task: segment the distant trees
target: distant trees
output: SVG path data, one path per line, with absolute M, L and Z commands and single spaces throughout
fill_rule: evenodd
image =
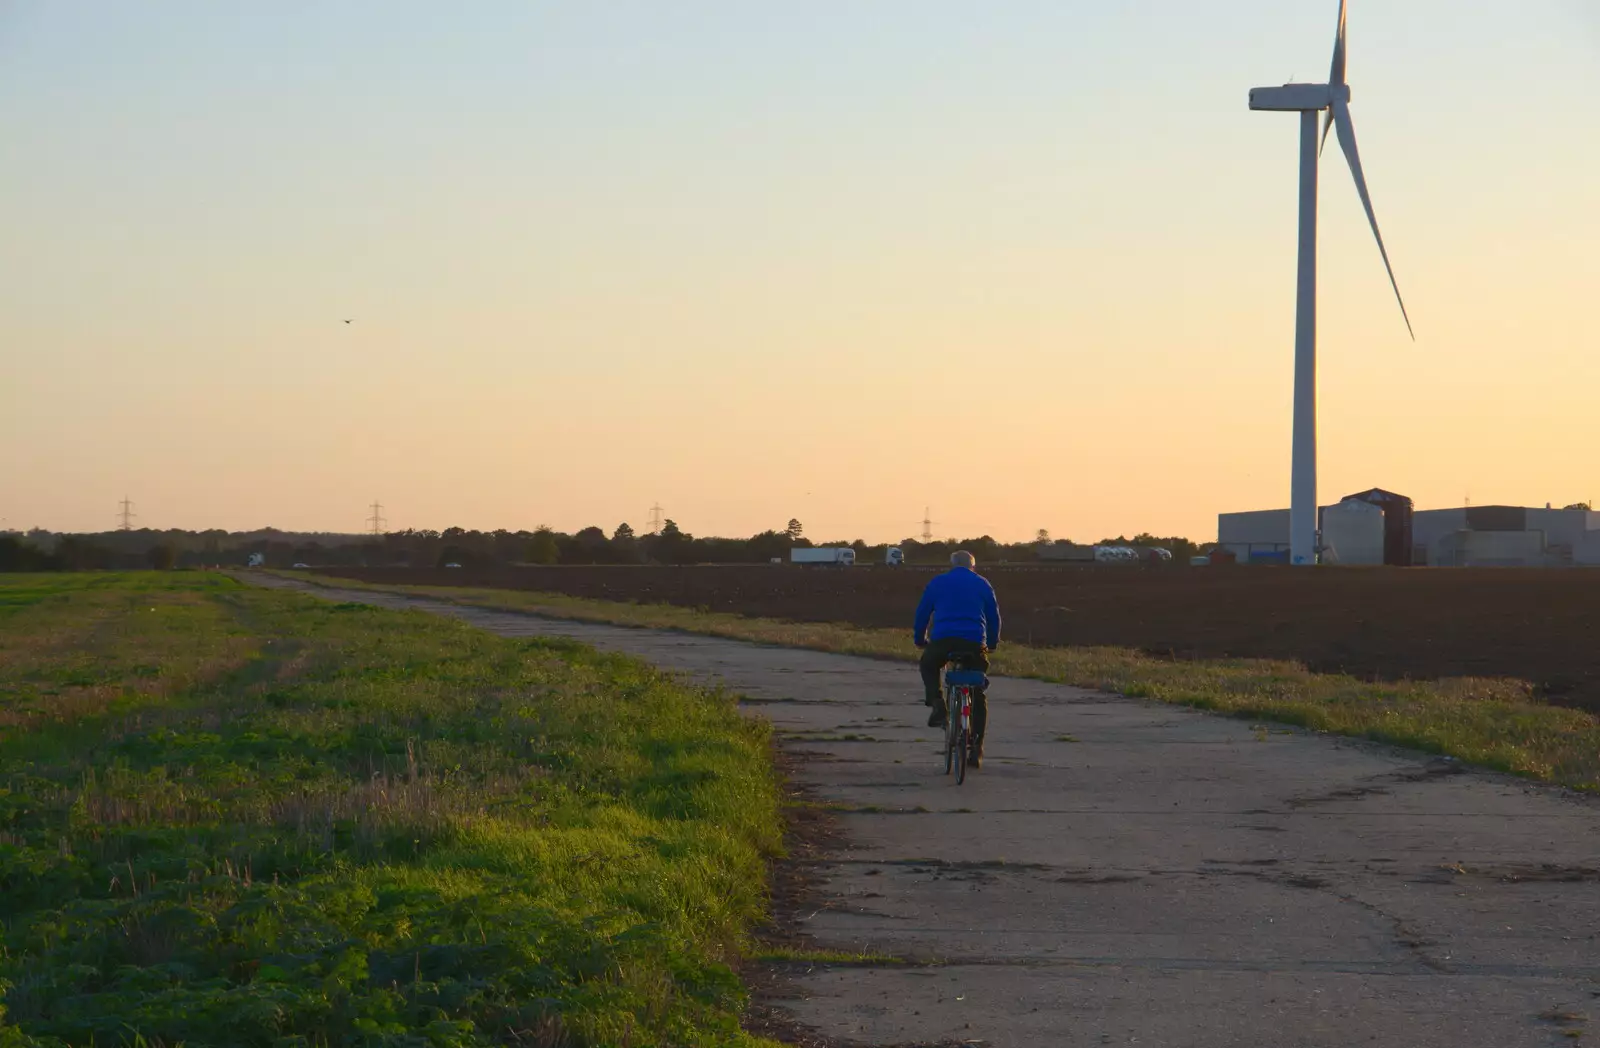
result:
M 612 561 L 612 545 L 602 528 L 595 526 L 582 528 L 567 541 L 558 540 L 561 549 L 559 559 L 561 563 L 606 564 Z
M 780 530 L 767 530 L 747 538 L 694 537 L 674 521 L 667 521 L 660 534 L 640 536 L 628 523 L 619 523 L 608 537 L 602 528 L 590 525 L 568 535 L 544 525 L 535 530 L 407 529 L 376 536 L 355 534 L 291 533 L 267 529 L 244 533 L 138 530 L 72 535 L 36 530 L 26 534 L 0 533 L 0 571 L 127 569 L 155 567 L 243 566 L 252 553 L 263 553 L 272 568 L 304 563 L 317 567 L 360 566 L 429 568 L 453 562 L 478 569 L 511 564 L 766 563 L 775 559 L 787 562 L 792 548 L 813 545 L 797 518 Z M 945 564 L 951 551 L 967 548 L 986 564 L 1035 561 L 1038 555 L 1037 539 L 1007 544 L 985 535 L 923 543 L 911 537 L 898 542 L 909 564 Z M 1182 563 L 1200 549 L 1186 539 L 1145 534 L 1105 541 L 1109 544 L 1165 547 Z M 886 546 L 857 539 L 827 543 L 856 549 L 858 563 L 882 563 Z
M 1047 544 L 1052 541 L 1049 530 L 1041 527 L 1036 533 L 1035 542 L 1041 544 Z
M 172 570 L 176 567 L 178 554 L 176 549 L 172 544 L 164 543 L 151 547 L 147 552 L 147 558 L 148 566 L 154 570 Z
M 787 531 L 783 532 L 768 530 L 754 536 L 747 541 L 748 559 L 757 562 L 763 562 L 775 559 L 786 559 L 794 543 Z
M 15 535 L 0 535 L 0 572 L 22 572 L 59 571 L 65 567 L 60 558 L 40 548 L 32 542 Z
M 991 536 L 984 535 L 977 538 L 964 540 L 959 546 L 959 548 L 971 553 L 977 558 L 984 561 L 992 561 L 1000 558 L 1001 544 Z
M 537 527 L 527 545 L 526 559 L 530 563 L 540 565 L 550 565 L 558 562 L 560 553 L 555 534 L 548 526 Z
M 112 550 L 84 536 L 69 536 L 62 537 L 56 544 L 53 557 L 66 569 L 75 571 L 108 569 L 117 566 L 118 558 Z
M 452 543 L 443 545 L 439 550 L 434 562 L 434 566 L 440 568 L 456 565 L 467 567 L 477 567 L 476 559 L 470 549 L 457 544 Z
M 693 538 L 681 530 L 674 520 L 668 519 L 652 543 L 650 551 L 653 558 L 665 564 L 678 564 L 687 562 L 691 559 L 688 555 L 693 543 Z
M 642 551 L 634 530 L 624 521 L 616 528 L 611 540 L 611 552 L 614 562 L 624 564 L 638 563 L 642 558 Z

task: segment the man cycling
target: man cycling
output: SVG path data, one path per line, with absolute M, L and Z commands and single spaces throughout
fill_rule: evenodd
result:
M 914 643 L 924 651 L 919 665 L 926 692 L 925 704 L 931 707 L 928 727 L 944 728 L 948 716 L 940 679 L 943 667 L 954 656 L 963 655 L 969 668 L 988 671 L 988 652 L 994 650 L 1000 641 L 1001 619 L 995 594 L 990 582 L 975 572 L 975 558 L 970 552 L 961 551 L 951 554 L 952 569 L 932 579 L 925 589 L 915 613 Z M 987 712 L 986 695 L 980 691 L 974 701 L 970 760 L 974 768 L 981 767 Z

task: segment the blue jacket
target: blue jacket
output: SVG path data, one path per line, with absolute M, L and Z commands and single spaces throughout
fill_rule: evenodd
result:
M 1001 619 L 994 590 L 988 581 L 969 568 L 957 567 L 930 580 L 915 612 L 914 639 L 919 646 L 926 640 L 958 638 L 980 642 L 992 650 L 1000 641 Z M 930 619 L 932 623 L 931 637 L 929 633 Z

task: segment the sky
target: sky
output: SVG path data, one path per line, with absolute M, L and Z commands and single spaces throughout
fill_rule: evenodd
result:
M 654 503 L 692 534 L 747 535 L 799 517 L 811 537 L 893 540 L 918 533 L 927 506 L 942 536 L 1099 538 L 1138 531 L 1212 538 L 1218 512 L 1288 505 L 1298 134 L 1293 115 L 1248 111 L 1250 87 L 1326 79 L 1338 6 L 1331 0 L 1012 0 L 1000 6 L 945 0 L 752 4 L 729 0 L 427 3 L 0 0 L 0 527 L 106 530 L 126 494 L 146 527 L 361 531 L 376 498 L 393 528 L 643 526 Z M 1349 18 L 1352 110 L 1380 222 L 1418 335 L 1410 341 L 1338 149 L 1322 160 L 1319 373 L 1322 501 L 1380 485 L 1428 507 L 1600 499 L 1600 320 L 1600 152 L 1591 103 L 1600 91 L 1600 6 L 1589 0 L 1354 0 Z

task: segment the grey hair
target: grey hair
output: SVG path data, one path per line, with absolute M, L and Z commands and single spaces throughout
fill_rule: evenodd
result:
M 952 565 L 957 567 L 974 568 L 976 561 L 974 555 L 966 551 L 957 551 L 951 554 L 950 560 Z

